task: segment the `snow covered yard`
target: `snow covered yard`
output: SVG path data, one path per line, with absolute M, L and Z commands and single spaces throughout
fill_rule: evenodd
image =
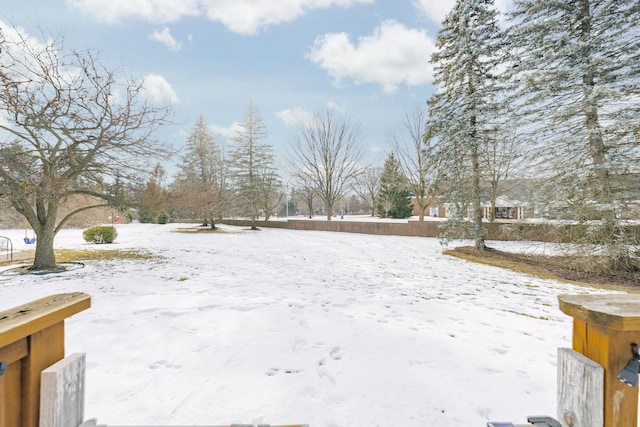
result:
M 594 293 L 603 291 L 559 283 L 441 255 L 443 249 L 436 239 L 268 229 L 254 232 L 223 225 L 223 232 L 211 234 L 180 233 L 175 230 L 188 225 L 117 225 L 119 236 L 114 245 L 87 245 L 82 239 L 82 230 L 63 230 L 56 239 L 56 248 L 125 249 L 133 248 L 151 252 L 159 257 L 150 261 L 120 260 L 86 262 L 84 269 L 49 275 L 0 275 L 0 311 L 54 293 L 81 291 L 92 295 L 92 308 L 67 320 L 67 354 L 86 351 L 88 364 L 86 416 L 108 424 L 150 424 L 307 423 L 311 426 L 485 426 L 488 419 L 524 422 L 529 414 L 555 415 L 557 347 L 570 347 L 571 319 L 558 310 L 557 295 L 565 293 Z M 23 247 L 21 230 L 2 230 L 18 248 Z

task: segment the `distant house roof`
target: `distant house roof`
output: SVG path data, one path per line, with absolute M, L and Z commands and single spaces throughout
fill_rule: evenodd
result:
M 495 207 L 526 207 L 528 204 L 524 202 L 516 200 L 505 195 L 501 195 L 496 198 Z M 486 207 L 490 206 L 490 201 L 482 202 L 482 206 Z

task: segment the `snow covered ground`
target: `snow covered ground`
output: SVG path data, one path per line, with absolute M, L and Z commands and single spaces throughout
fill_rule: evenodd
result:
M 81 291 L 92 295 L 92 308 L 67 320 L 67 354 L 86 351 L 88 363 L 86 416 L 108 424 L 151 424 L 306 423 L 312 427 L 347 426 L 485 426 L 488 420 L 526 421 L 527 414 L 555 415 L 557 347 L 570 347 L 571 319 L 558 310 L 557 295 L 565 293 L 595 293 L 604 291 L 558 283 L 442 255 L 443 248 L 436 239 L 268 229 L 257 232 L 226 226 L 217 234 L 177 233 L 177 228 L 193 225 L 117 225 L 119 236 L 113 245 L 87 245 L 82 239 L 82 230 L 63 230 L 56 239 L 56 248 L 122 249 L 133 248 L 149 251 L 161 258 L 148 261 L 88 261 L 82 269 L 53 275 L 0 275 L 0 311 L 55 293 Z M 25 248 L 23 230 L 1 230 L 0 235 L 10 236 L 18 249 Z M 512 243 L 489 242 L 494 246 L 516 246 Z

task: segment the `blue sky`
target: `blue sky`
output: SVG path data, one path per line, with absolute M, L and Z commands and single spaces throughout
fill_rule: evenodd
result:
M 453 4 L 452 0 L 81 0 L 1 0 L 0 22 L 20 28 L 32 37 L 62 34 L 67 47 L 96 49 L 107 64 L 135 77 L 144 78 L 155 95 L 173 103 L 175 124 L 162 130 L 162 138 L 179 149 L 201 113 L 213 131 L 230 137 L 236 123 L 242 120 L 250 100 L 259 109 L 269 134 L 267 141 L 281 159 L 296 131 L 296 124 L 312 113 L 329 106 L 363 127 L 362 141 L 368 152 L 370 163 L 382 164 L 389 150 L 389 135 L 401 128 L 405 113 L 424 104 L 433 91 L 429 57 L 433 51 L 439 23 Z M 508 0 L 498 0 L 495 5 L 504 11 Z

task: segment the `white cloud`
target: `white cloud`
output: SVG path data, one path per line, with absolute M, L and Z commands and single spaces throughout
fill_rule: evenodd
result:
M 308 58 L 330 74 L 338 84 L 350 78 L 357 84 L 374 83 L 382 85 L 385 92 L 393 93 L 401 83 L 413 87 L 431 82 L 433 71 L 428 59 L 435 50 L 435 42 L 424 30 L 408 28 L 404 25 L 392 20 L 383 22 L 372 35 L 360 38 L 357 45 L 352 44 L 347 33 L 336 33 L 326 34 L 317 38 Z
M 225 137 L 230 138 L 234 136 L 239 129 L 243 128 L 239 122 L 234 122 L 231 126 L 227 127 L 222 126 L 213 124 L 207 126 L 213 134 L 221 135 Z
M 180 100 L 172 87 L 163 76 L 152 74 L 148 74 L 143 81 L 143 87 L 146 94 L 152 102 L 160 104 L 175 104 L 180 103 Z
M 286 127 L 294 127 L 311 122 L 313 118 L 313 113 L 300 107 L 295 107 L 297 108 L 283 110 L 276 113 L 276 116 L 281 119 L 284 123 Z
M 292 21 L 314 9 L 324 9 L 334 6 L 349 7 L 360 4 L 374 3 L 374 0 L 280 0 L 276 1 L 270 0 L 202 0 L 206 15 L 213 21 L 220 22 L 233 32 L 241 34 L 254 34 L 266 27 Z
M 0 20 L 0 31 L 6 41 L 1 48 L 10 55 L 0 55 L 0 63 L 5 66 L 11 65 L 10 71 L 23 77 L 27 77 L 38 80 L 37 71 L 40 67 L 35 58 L 32 54 L 26 53 L 26 51 L 37 52 L 42 52 L 49 49 L 51 55 L 57 55 L 58 53 L 54 48 L 52 40 L 44 42 L 30 35 L 21 27 L 10 25 Z
M 413 6 L 427 18 L 432 21 L 437 23 L 441 23 L 444 19 L 447 14 L 453 7 L 455 3 L 455 0 L 441 0 L 437 1 L 429 0 L 413 0 Z
M 325 105 L 327 109 L 337 112 L 344 115 L 347 113 L 347 108 L 345 104 L 339 104 L 335 102 L 331 101 L 327 101 Z
M 201 0 L 111 0 L 107 1 L 101 0 L 66 0 L 67 5 L 80 10 L 84 13 L 91 16 L 96 20 L 111 23 L 115 23 L 130 17 L 135 17 L 151 22 L 160 23 L 175 22 L 186 16 L 196 16 L 201 14 L 200 4 Z
M 164 27 L 161 31 L 156 31 L 148 37 L 152 40 L 157 41 L 163 44 L 170 50 L 176 52 L 180 51 L 182 48 L 182 43 L 178 41 L 172 36 L 168 27 Z
M 374 0 L 219 0 L 111 0 L 107 2 L 103 0 L 66 0 L 68 5 L 78 9 L 100 21 L 114 23 L 130 17 L 134 17 L 157 23 L 175 22 L 186 16 L 196 16 L 203 15 L 216 22 L 220 22 L 232 31 L 241 34 L 254 34 L 266 27 L 292 21 L 311 10 L 328 8 L 333 6 L 350 7 L 359 4 L 375 3 Z

